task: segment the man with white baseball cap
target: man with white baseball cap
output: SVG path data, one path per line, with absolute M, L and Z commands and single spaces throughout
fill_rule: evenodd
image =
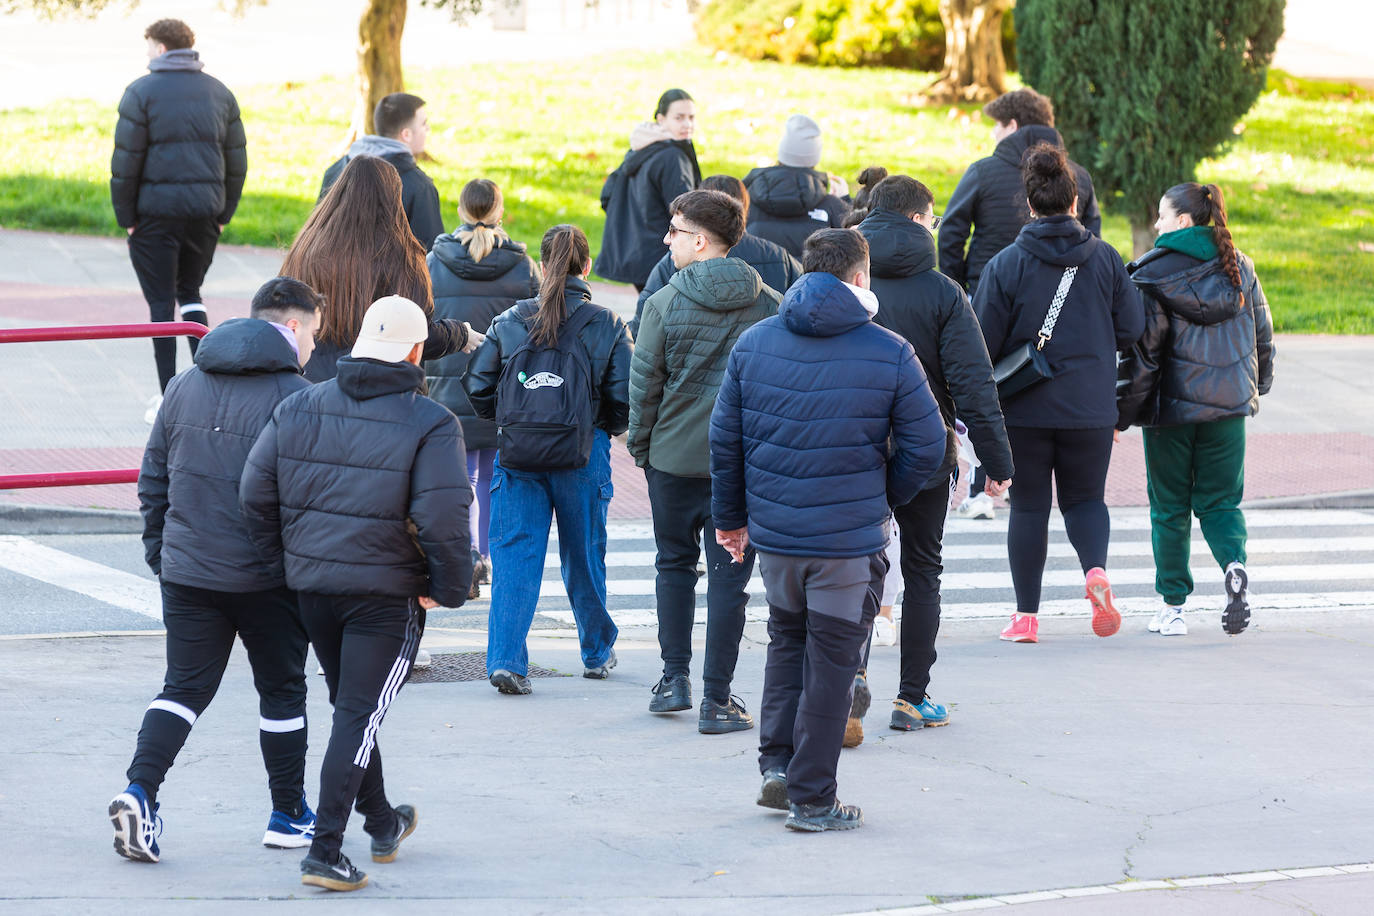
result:
M 351 355 L 339 359 L 337 376 L 287 398 L 280 404 L 249 455 L 240 484 L 241 507 L 257 547 L 269 563 L 284 564 L 287 585 L 298 591 L 304 625 L 324 672 L 334 710 L 331 736 L 323 761 L 314 842 L 301 865 L 302 883 L 334 890 L 357 890 L 369 879 L 340 852 L 344 830 L 353 804 L 364 817 L 374 863 L 394 861 L 400 842 L 414 830 L 418 819 L 412 805 L 391 806 L 386 797 L 376 734 L 383 717 L 414 663 L 427 608 L 463 605 L 473 576 L 467 511 L 472 499 L 460 426 L 450 411 L 424 396 L 421 356 L 428 331 L 426 316 L 413 301 L 391 295 L 370 305 Z

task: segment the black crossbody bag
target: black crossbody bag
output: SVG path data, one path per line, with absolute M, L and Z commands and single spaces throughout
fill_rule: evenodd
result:
M 1065 268 L 1061 279 L 1036 340 L 1026 343 L 998 361 L 993 368 L 993 375 L 1000 401 L 1005 402 L 1033 386 L 1053 377 L 1053 372 L 1045 355 L 1042 351 L 1051 338 L 1068 293 L 1078 270 L 1077 266 Z

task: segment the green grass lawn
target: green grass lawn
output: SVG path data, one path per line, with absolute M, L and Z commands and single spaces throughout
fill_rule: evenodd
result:
M 869 163 L 912 174 L 932 186 L 940 208 L 969 162 L 991 151 L 990 123 L 973 108 L 913 108 L 906 99 L 929 75 L 893 70 L 812 69 L 718 58 L 700 50 L 668 53 L 631 53 L 572 62 L 485 64 L 471 69 L 410 70 L 408 89 L 428 99 L 432 128 L 426 169 L 438 186 L 449 226 L 456 224 L 456 200 L 464 182 L 478 176 L 496 180 L 506 193 L 507 229 L 534 249 L 544 228 L 561 221 L 581 225 L 597 250 L 604 220 L 597 201 L 603 177 L 621 160 L 633 123 L 647 119 L 661 90 L 674 86 L 686 87 L 699 101 L 697 149 L 704 173 L 743 175 L 750 167 L 773 163 L 783 120 L 798 110 L 818 118 L 825 130 L 823 167 L 850 179 Z M 1199 175 L 1226 190 L 1236 243 L 1254 259 L 1281 331 L 1374 333 L 1374 219 L 1374 103 L 1368 95 L 1340 99 L 1337 88 L 1277 79 L 1246 119 L 1240 140 L 1224 157 L 1202 164 Z M 229 243 L 287 246 L 314 203 L 323 169 L 337 154 L 352 102 L 352 80 L 326 79 L 307 84 L 236 87 L 249 139 L 249 175 L 242 203 L 223 240 Z M 39 110 L 0 111 L 0 226 L 118 235 L 107 195 L 114 108 L 76 99 Z M 1104 234 L 1111 243 L 1129 255 L 1128 220 L 1104 201 Z

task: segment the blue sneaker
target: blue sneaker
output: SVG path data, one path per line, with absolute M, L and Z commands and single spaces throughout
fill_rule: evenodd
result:
M 157 815 L 158 805 L 149 806 L 146 794 L 141 787 L 131 784 L 125 791 L 116 796 L 109 804 L 108 813 L 115 832 L 113 845 L 117 854 L 134 861 L 153 863 L 159 862 L 160 852 L 157 840 L 162 830 L 162 819 Z
M 295 818 L 279 810 L 273 810 L 262 842 L 264 846 L 275 848 L 298 848 L 310 846 L 313 841 L 315 829 L 315 814 L 309 807 L 303 795 L 301 802 L 302 814 Z
M 934 701 L 927 695 L 920 704 L 914 704 L 902 699 L 895 700 L 890 725 L 891 730 L 911 731 L 925 727 L 935 727 L 948 725 L 949 715 L 947 707 Z

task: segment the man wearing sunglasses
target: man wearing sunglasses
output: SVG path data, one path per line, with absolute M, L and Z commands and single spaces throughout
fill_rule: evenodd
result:
M 709 422 L 728 358 L 740 334 L 760 320 L 776 314 L 781 297 L 745 261 L 727 255 L 746 232 L 742 203 L 722 191 L 696 190 L 675 198 L 665 240 L 677 273 L 644 303 L 631 369 L 628 449 L 646 475 L 656 543 L 656 596 L 663 675 L 653 688 L 649 711 L 661 714 L 692 708 L 689 672 L 696 599 L 697 567 L 705 539 L 707 574 L 707 625 L 699 731 L 705 735 L 752 729 L 753 719 L 730 690 L 745 622 L 746 589 L 755 561 L 751 550 L 737 564 L 715 540 L 711 517 Z
M 956 413 L 966 424 L 975 449 L 988 474 L 987 493 L 1000 494 L 1010 483 L 1013 466 L 990 359 L 967 295 L 958 284 L 936 270 L 936 245 L 932 233 L 940 219 L 933 214 L 933 194 L 924 184 L 906 175 L 892 175 L 877 183 L 870 195 L 870 213 L 857 228 L 870 246 L 871 288 L 881 303 L 874 321 L 910 341 L 925 371 L 946 428 L 946 449 L 940 467 L 911 502 L 893 508 L 901 539 L 901 566 L 904 588 L 901 635 L 901 682 L 890 723 L 891 729 L 906 731 L 949 723 L 948 708 L 927 696 L 940 620 L 940 582 L 944 522 L 950 499 L 951 475 L 957 473 Z

